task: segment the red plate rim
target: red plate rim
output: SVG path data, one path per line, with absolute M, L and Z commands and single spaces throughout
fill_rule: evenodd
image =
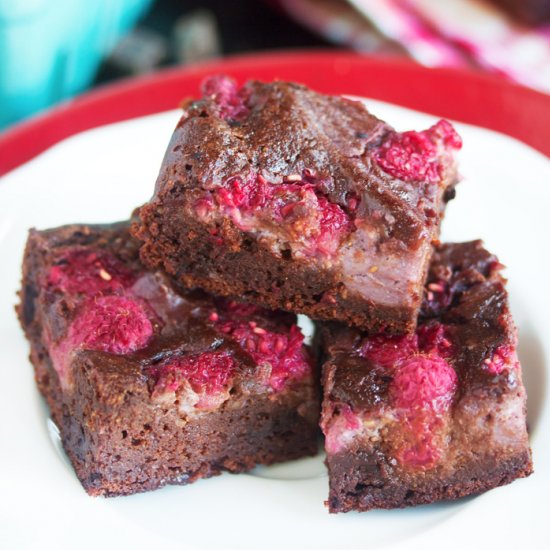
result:
M 26 162 L 61 140 L 87 129 L 175 108 L 183 98 L 197 95 L 201 81 L 206 75 L 223 73 L 231 75 L 240 82 L 252 78 L 266 81 L 280 79 L 301 82 L 321 92 L 332 94 L 348 94 L 368 97 L 499 131 L 516 138 L 550 157 L 550 96 L 508 82 L 499 77 L 478 72 L 452 69 L 429 69 L 402 58 L 372 57 L 349 52 L 296 50 L 236 56 L 188 67 L 172 69 L 98 88 L 17 125 L 0 135 L 0 176 Z

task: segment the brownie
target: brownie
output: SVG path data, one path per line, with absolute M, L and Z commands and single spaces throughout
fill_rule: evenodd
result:
M 185 484 L 226 471 L 243 472 L 259 464 L 269 464 L 315 454 L 317 450 L 319 404 L 318 377 L 294 316 L 212 297 L 198 291 L 180 291 L 161 273 L 146 270 L 139 262 L 138 243 L 130 236 L 128 223 L 103 226 L 73 225 L 45 231 L 31 230 L 25 252 L 19 318 L 29 340 L 38 388 L 44 396 L 61 434 L 62 443 L 85 490 L 92 495 L 118 496 L 154 489 L 167 484 Z
M 503 8 L 515 18 L 527 24 L 534 25 L 542 23 L 550 20 L 550 0 L 491 0 L 496 4 Z
M 162 268 L 186 287 L 199 287 L 218 295 L 237 297 L 265 307 L 306 314 L 315 319 L 335 320 L 373 331 L 413 332 L 421 301 L 423 285 L 446 201 L 453 196 L 457 176 L 454 154 L 461 146 L 461 139 L 447 121 L 440 121 L 426 131 L 399 133 L 370 113 L 361 101 L 322 95 L 297 84 L 249 82 L 239 89 L 228 77 L 214 77 L 204 82 L 202 99 L 187 102 L 163 161 L 152 200 L 141 208 L 134 234 L 142 241 L 141 260 L 152 269 Z
M 321 425 L 324 433 L 330 482 L 328 505 L 330 512 L 365 511 L 375 508 L 399 508 L 479 493 L 533 473 L 526 423 L 526 396 L 516 349 L 516 330 L 509 310 L 507 294 L 497 258 L 485 250 L 479 240 L 460 244 L 445 244 L 438 246 L 431 264 L 417 329 L 414 334 L 397 336 L 380 335 L 368 336 L 359 331 L 328 323 L 322 326 L 320 336 L 324 358 L 323 375 L 324 396 Z

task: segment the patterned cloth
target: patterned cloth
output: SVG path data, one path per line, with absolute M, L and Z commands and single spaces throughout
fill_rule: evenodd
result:
M 530 27 L 520 24 L 487 0 L 279 0 L 279 4 L 294 18 L 334 42 L 347 45 L 359 51 L 372 52 L 405 53 L 422 64 L 429 66 L 464 67 L 478 67 L 491 72 L 501 74 L 521 84 L 550 93 L 550 25 Z

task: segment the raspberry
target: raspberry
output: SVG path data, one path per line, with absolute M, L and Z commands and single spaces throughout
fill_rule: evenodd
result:
M 391 367 L 418 351 L 418 339 L 416 334 L 403 336 L 375 336 L 366 338 L 360 350 L 360 354 L 374 363 L 384 367 Z
M 437 447 L 434 446 L 432 440 L 428 437 L 422 437 L 412 446 L 404 450 L 398 457 L 401 463 L 407 464 L 415 468 L 424 467 L 429 467 L 435 464 L 441 455 Z
M 398 439 L 399 445 L 394 454 L 401 463 L 416 468 L 433 466 L 440 459 L 441 451 L 435 442 L 438 435 L 439 417 L 450 405 L 457 383 L 457 374 L 445 359 L 452 355 L 452 345 L 447 336 L 446 327 L 438 322 L 419 326 L 415 335 L 401 336 L 375 336 L 366 339 L 360 350 L 360 354 L 375 363 L 393 371 L 393 379 L 389 388 L 389 394 L 400 418 Z
M 292 174 L 281 184 L 268 183 L 261 175 L 253 175 L 247 178 L 233 177 L 228 180 L 223 187 L 216 189 L 213 194 L 216 203 L 224 212 L 230 216 L 235 224 L 244 231 L 260 229 L 259 225 L 268 225 L 270 229 L 276 227 L 290 235 L 290 240 L 300 245 L 306 253 L 330 255 L 336 252 L 342 239 L 354 229 L 353 219 L 338 205 L 330 202 L 319 190 L 322 180 L 317 181 L 311 176 Z M 210 214 L 213 202 L 206 198 L 201 198 L 194 204 L 198 217 L 205 218 Z M 355 197 L 351 197 L 355 210 L 359 199 Z
M 218 323 L 219 330 L 238 342 L 242 349 L 249 353 L 257 365 L 268 364 L 271 368 L 269 383 L 273 391 L 281 391 L 290 380 L 297 380 L 307 375 L 311 370 L 308 356 L 302 346 L 304 337 L 296 325 L 292 325 L 288 334 L 282 334 L 269 331 L 260 327 L 254 322 L 247 323 L 235 321 L 227 321 Z
M 449 152 L 454 149 L 459 150 L 462 145 L 461 139 L 450 123 L 444 120 L 440 120 L 434 126 L 421 132 L 412 131 L 401 133 L 396 132 L 376 151 L 374 158 L 383 170 L 394 177 L 410 182 L 426 180 L 431 183 L 437 183 L 442 177 L 443 167 L 440 156 L 442 152 Z
M 356 431 L 360 429 L 362 425 L 359 417 L 352 411 L 350 406 L 346 404 L 341 404 L 338 408 L 338 413 L 332 410 L 328 421 L 322 428 L 325 435 L 325 447 L 328 453 L 334 454 L 342 450 L 353 436 Z
M 153 333 L 153 327 L 142 306 L 137 302 L 128 298 L 114 295 L 110 295 L 88 300 L 84 305 L 70 327 L 68 339 L 75 347 L 104 351 L 116 354 L 123 354 L 135 351 L 146 346 Z
M 301 241 L 306 252 L 310 254 L 317 254 L 330 255 L 335 253 L 344 237 L 353 230 L 353 222 L 339 205 L 329 202 L 327 198 L 318 192 L 315 186 L 309 183 L 282 184 L 278 186 L 272 200 L 268 203 L 267 208 L 271 210 L 272 219 L 277 223 L 281 223 L 291 235 L 292 240 Z
M 110 292 L 130 286 L 133 282 L 135 276 L 115 257 L 105 252 L 74 249 L 65 254 L 51 267 L 47 277 L 46 285 L 62 292 L 77 293 L 83 293 L 91 295 L 106 291 Z
M 156 381 L 155 387 L 156 391 L 176 391 L 185 379 L 194 391 L 205 396 L 214 396 L 227 390 L 235 369 L 234 359 L 226 352 L 208 352 L 200 354 L 183 356 L 173 359 L 163 365 L 154 367 L 152 373 Z
M 456 372 L 444 359 L 423 354 L 419 354 L 411 357 L 398 367 L 390 387 L 390 394 L 395 406 L 399 408 L 408 410 L 423 409 L 428 409 L 434 412 L 442 412 L 450 405 L 457 382 Z
M 502 345 L 497 348 L 493 353 L 492 357 L 485 359 L 484 364 L 489 373 L 494 375 L 498 375 L 502 373 L 507 365 L 513 357 L 515 351 L 513 346 L 506 345 Z
M 319 195 L 318 200 L 318 204 L 321 211 L 321 218 L 319 222 L 319 236 L 316 240 L 316 249 L 326 254 L 332 254 L 337 251 L 341 238 L 352 231 L 353 225 L 352 221 L 340 206 L 329 202 L 325 197 Z
M 457 384 L 457 376 L 455 371 L 446 360 L 451 357 L 453 351 L 452 344 L 448 337 L 446 326 L 435 321 L 418 327 L 415 334 L 404 336 L 377 336 L 366 338 L 359 350 L 360 355 L 389 371 L 393 376 L 389 389 L 389 395 L 399 420 L 396 428 L 399 434 L 395 439 L 399 443 L 394 453 L 400 463 L 415 468 L 430 468 L 440 459 L 442 452 L 437 443 L 442 423 L 440 415 L 445 413 L 451 403 Z
M 432 139 L 440 139 L 445 147 L 460 150 L 463 144 L 460 136 L 449 121 L 442 119 L 426 131 L 431 134 Z
M 228 321 L 234 321 L 238 319 L 243 321 L 250 321 L 255 318 L 269 318 L 272 324 L 276 324 L 284 330 L 294 324 L 296 318 L 293 314 L 279 310 L 277 311 L 271 311 L 256 305 L 248 303 L 241 303 L 225 298 L 218 297 L 215 301 L 216 307 L 209 316 L 209 320 L 214 323 L 219 323 L 221 325 Z
M 441 357 L 445 359 L 451 356 L 453 350 L 451 342 L 448 337 L 446 327 L 439 323 L 433 322 L 429 324 L 419 326 L 415 334 L 402 336 L 388 336 L 382 335 L 367 337 L 362 344 L 359 350 L 360 355 L 383 367 L 392 367 L 401 363 L 419 352 L 435 357 Z
M 241 317 L 243 318 L 259 314 L 265 311 L 261 308 L 253 304 L 241 303 L 226 299 L 220 298 L 216 302 L 219 308 L 230 315 L 234 317 Z
M 226 186 L 217 189 L 216 196 L 217 201 L 221 206 L 240 209 L 243 211 L 249 211 L 258 208 L 262 208 L 272 196 L 273 190 L 261 176 L 257 177 L 253 176 L 245 181 L 239 177 L 235 177 L 231 178 L 226 182 Z
M 219 114 L 223 119 L 236 121 L 244 119 L 250 111 L 246 104 L 249 94 L 245 88 L 238 88 L 235 81 L 226 76 L 219 75 L 205 79 L 201 86 L 203 97 L 212 97 L 219 108 Z

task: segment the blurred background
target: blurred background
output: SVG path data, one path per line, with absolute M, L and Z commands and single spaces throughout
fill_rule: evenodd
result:
M 550 94 L 550 0 L 77 0 L 0 0 L 0 130 L 86 90 L 118 79 L 152 72 L 162 67 L 186 65 L 230 54 L 292 48 L 346 48 L 372 55 L 408 57 L 426 66 L 464 68 L 488 72 Z

